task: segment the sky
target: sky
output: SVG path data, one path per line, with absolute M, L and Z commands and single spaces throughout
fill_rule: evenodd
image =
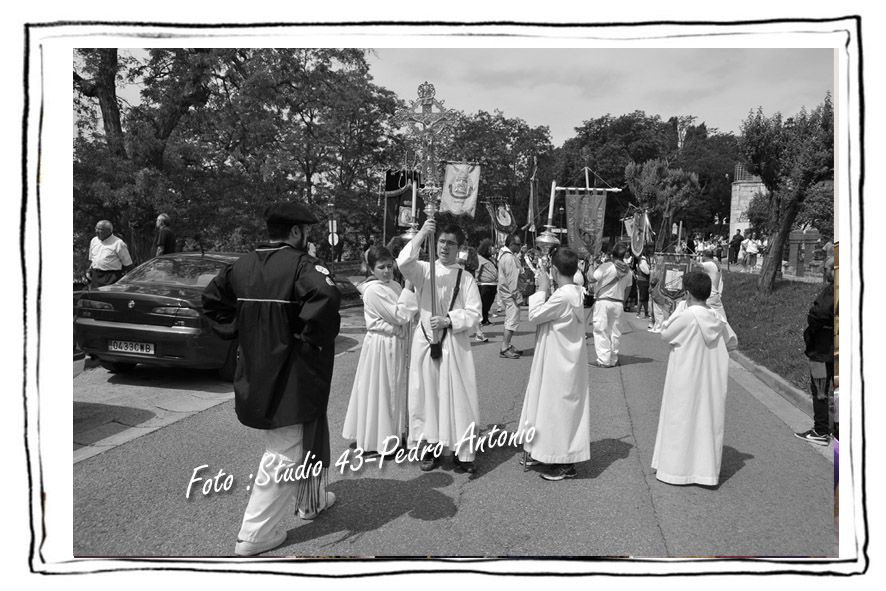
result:
M 419 84 L 428 81 L 435 86 L 437 100 L 443 100 L 445 107 L 471 113 L 500 109 L 507 118 L 521 118 L 531 126 L 549 126 L 554 146 L 562 145 L 584 121 L 610 114 L 616 116 L 639 110 L 666 120 L 672 116 L 689 115 L 722 132 L 740 133 L 740 125 L 750 112 L 760 106 L 767 115 L 779 112 L 788 117 L 804 107 L 810 110 L 821 103 L 834 84 L 834 52 L 830 49 L 680 49 L 581 49 L 456 49 L 385 49 L 375 49 L 368 59 L 375 83 L 396 92 L 402 100 L 415 100 Z

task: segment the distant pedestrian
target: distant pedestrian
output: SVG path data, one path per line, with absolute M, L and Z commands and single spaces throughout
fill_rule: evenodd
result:
M 480 292 L 482 304 L 482 315 L 481 326 L 486 326 L 492 324 L 489 318 L 489 313 L 496 296 L 498 281 L 498 273 L 492 252 L 492 241 L 489 239 L 484 239 L 480 244 L 477 250 L 479 264 L 476 276 Z
M 505 318 L 503 336 L 500 357 L 511 359 L 519 359 L 521 354 L 511 343 L 512 336 L 517 330 L 519 326 L 520 315 L 518 299 L 522 295 L 519 291 L 519 278 L 522 272 L 522 266 L 516 255 L 521 251 L 522 241 L 518 234 L 513 234 L 508 237 L 505 245 L 500 251 L 498 257 L 498 293 L 505 310 Z
M 811 377 L 810 382 L 813 406 L 814 423 L 812 429 L 799 433 L 794 433 L 797 437 L 821 446 L 828 446 L 833 430 L 832 403 L 834 375 L 834 351 L 835 317 L 838 303 L 835 299 L 834 278 L 834 259 L 830 258 L 825 263 L 825 271 L 828 282 L 816 298 L 807 315 L 807 327 L 804 332 L 805 354 L 808 359 Z
M 595 285 L 594 322 L 594 344 L 596 352 L 596 365 L 600 367 L 612 367 L 617 366 L 621 332 L 620 321 L 624 308 L 625 294 L 631 283 L 632 278 L 626 263 L 627 249 L 623 243 L 617 243 L 613 248 L 610 261 L 601 264 L 595 271 L 591 280 Z
M 86 274 L 91 283 L 92 289 L 115 283 L 134 266 L 126 244 L 123 240 L 113 234 L 113 226 L 109 220 L 102 220 L 97 223 L 95 228 L 96 236 L 92 238 L 89 249 L 89 255 L 90 267 Z
M 160 213 L 156 220 L 156 225 L 157 231 L 152 248 L 152 256 L 159 256 L 176 252 L 176 238 L 171 226 L 171 219 L 166 213 Z
M 587 369 L 587 350 L 584 342 L 585 330 L 582 287 L 574 283 L 574 279 L 582 276 L 578 271 L 578 254 L 573 250 L 565 246 L 557 250 L 552 259 L 551 273 L 554 281 L 559 287 L 549 296 L 550 284 L 546 270 L 539 269 L 536 275 L 536 292 L 529 297 L 529 321 L 537 324 L 537 340 L 520 419 L 518 424 L 520 429 L 535 428 L 535 434 L 531 441 L 524 441 L 526 465 L 550 464 L 549 471 L 540 476 L 546 480 L 557 481 L 576 476 L 575 463 L 590 459 L 590 421 L 589 380 Z
M 719 482 L 724 434 L 729 357 L 729 351 L 737 347 L 737 337 L 727 322 L 705 305 L 711 291 L 710 278 L 703 272 L 691 272 L 683 275 L 683 285 L 688 293 L 686 301 L 681 303 L 665 324 L 662 334 L 663 341 L 671 346 L 651 467 L 656 471 L 656 478 L 664 482 L 677 485 L 696 484 L 715 486 Z
M 741 243 L 745 240 L 740 229 L 739 229 L 729 242 L 729 256 L 727 262 L 729 264 L 735 264 L 739 262 L 739 252 L 741 248 Z

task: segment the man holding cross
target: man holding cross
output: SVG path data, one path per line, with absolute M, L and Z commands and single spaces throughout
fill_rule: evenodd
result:
M 479 407 L 474 363 L 470 341 L 480 322 L 482 306 L 478 288 L 474 278 L 456 262 L 460 245 L 466 240 L 458 225 L 451 224 L 443 228 L 436 242 L 437 261 L 433 264 L 417 260 L 426 237 L 434 235 L 437 223 L 430 217 L 418 233 L 403 249 L 397 259 L 397 264 L 404 277 L 413 283 L 419 305 L 419 317 L 412 340 L 408 381 L 409 447 L 420 447 L 437 444 L 441 447 L 448 447 L 455 454 L 454 463 L 468 473 L 476 472 L 473 462 L 476 451 L 469 442 L 475 441 L 479 430 Z M 421 470 L 428 471 L 437 467 L 438 458 L 429 451 L 423 455 Z M 436 283 L 432 287 L 432 272 Z

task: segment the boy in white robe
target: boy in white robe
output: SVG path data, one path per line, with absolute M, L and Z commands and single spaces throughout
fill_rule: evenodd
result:
M 555 481 L 576 476 L 574 463 L 590 459 L 589 408 L 589 390 L 582 287 L 574 283 L 578 260 L 577 252 L 568 248 L 561 248 L 553 255 L 551 272 L 558 287 L 548 299 L 550 284 L 547 273 L 540 269 L 536 274 L 536 291 L 529 299 L 529 321 L 537 323 L 536 346 L 519 425 L 522 430 L 535 429 L 532 441 L 524 440 L 524 450 L 529 454 L 526 465 L 551 464 L 549 471 L 540 475 L 546 480 Z
M 366 259 L 371 277 L 356 287 L 363 299 L 366 330 L 342 432 L 343 438 L 355 440 L 357 448 L 364 451 L 364 457 L 391 452 L 395 447 L 390 445 L 389 438 L 399 438 L 406 433 L 406 390 L 407 386 L 406 365 L 408 327 L 417 310 L 417 303 L 410 283 L 403 289 L 393 278 L 394 257 L 386 247 L 372 246 L 366 252 Z
M 705 304 L 711 292 L 711 279 L 705 272 L 691 272 L 683 276 L 683 285 L 687 292 L 687 299 L 679 305 L 665 323 L 661 338 L 671 346 L 652 463 L 658 480 L 675 485 L 694 484 L 713 486 L 718 484 L 721 465 L 728 375 L 729 351 L 737 347 L 737 337 L 726 321 Z
M 474 474 L 475 443 L 479 435 L 479 407 L 475 369 L 470 340 L 480 322 L 482 306 L 478 288 L 473 276 L 457 264 L 457 254 L 466 237 L 458 226 L 450 225 L 443 228 L 436 242 L 436 260 L 433 269 L 428 262 L 418 260 L 421 245 L 429 235 L 433 237 L 436 226 L 435 221 L 429 218 L 418 233 L 401 251 L 396 261 L 403 276 L 414 284 L 419 310 L 411 346 L 408 375 L 409 448 L 448 448 L 455 453 L 454 464 L 466 472 Z M 427 471 L 437 468 L 439 457 L 428 453 L 423 454 L 420 470 Z M 435 331 L 439 336 L 437 342 L 441 343 L 441 356 L 433 359 L 430 343 Z M 436 312 L 432 314 L 431 272 L 434 272 L 437 301 Z

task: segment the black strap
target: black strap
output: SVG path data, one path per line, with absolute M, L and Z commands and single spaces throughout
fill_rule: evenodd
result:
M 463 268 L 459 268 L 457 275 L 456 285 L 454 289 L 451 302 L 448 311 L 452 310 L 454 306 L 454 303 L 459 293 L 460 289 L 460 284 L 463 271 Z M 422 323 L 420 321 L 419 323 L 426 340 L 430 343 L 430 339 L 427 334 Z M 440 341 L 441 345 L 448 332 L 449 327 L 445 328 Z

